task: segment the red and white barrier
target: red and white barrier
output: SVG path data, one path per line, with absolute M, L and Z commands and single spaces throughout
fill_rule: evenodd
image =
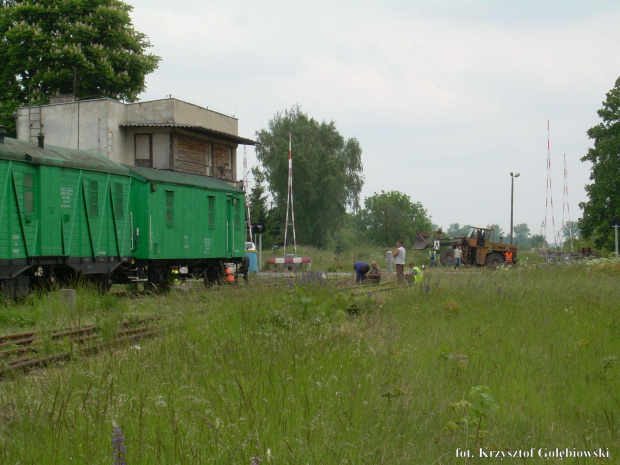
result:
M 267 263 L 272 264 L 292 264 L 307 263 L 311 263 L 311 258 L 309 257 L 288 257 L 284 258 L 269 258 L 267 259 Z

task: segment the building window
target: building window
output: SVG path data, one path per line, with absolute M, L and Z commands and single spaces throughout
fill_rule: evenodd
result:
M 121 220 L 124 215 L 124 184 L 120 183 L 114 183 L 114 201 L 115 215 L 117 220 Z
M 135 134 L 135 166 L 150 167 L 158 169 L 170 169 L 170 156 L 171 146 L 169 133 L 155 133 L 151 134 Z
M 88 197 L 89 213 L 90 217 L 99 217 L 98 204 L 99 197 L 98 188 L 98 181 L 94 180 L 89 181 Z
M 215 176 L 227 180 L 233 180 L 233 153 L 232 148 L 214 143 L 212 148 L 213 152 L 213 167 L 215 171 Z
M 171 146 L 169 133 L 153 133 L 151 139 L 151 146 L 152 160 L 151 164 L 152 168 L 170 170 L 170 156 Z
M 215 197 L 213 196 L 208 196 L 208 226 L 210 227 L 214 227 L 215 207 Z
M 166 191 L 166 219 L 168 227 L 173 225 L 173 219 L 174 197 L 174 192 L 172 191 Z
M 25 213 L 30 214 L 34 213 L 35 209 L 34 200 L 34 174 L 24 174 L 24 209 Z
M 135 165 L 143 167 L 152 167 L 152 134 L 135 134 Z

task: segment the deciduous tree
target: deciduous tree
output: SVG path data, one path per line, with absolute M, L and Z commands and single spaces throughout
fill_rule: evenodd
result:
M 59 94 L 70 94 L 79 99 L 107 97 L 127 101 L 136 101 L 138 96 L 145 88 L 145 76 L 157 68 L 160 58 L 145 52 L 150 45 L 146 36 L 134 30 L 129 13 L 133 8 L 119 0 L 47 0 L 29 1 L 17 0 L 4 2 L 0 11 L 0 121 L 13 134 L 15 129 L 13 113 L 19 106 L 48 103 L 50 97 Z
M 531 248 L 541 248 L 544 246 L 545 240 L 543 235 L 541 234 L 534 234 L 530 239 L 530 244 Z
M 583 209 L 583 216 L 578 223 L 582 237 L 586 239 L 593 238 L 596 247 L 610 249 L 614 247 L 614 232 L 609 223 L 610 218 L 620 216 L 620 78 L 618 78 L 613 89 L 608 92 L 602 108 L 597 112 L 602 122 L 587 131 L 588 136 L 594 140 L 594 147 L 589 149 L 587 154 L 581 160 L 593 163 L 590 178 L 593 182 L 585 187 L 589 200 L 578 205 Z
M 562 234 L 565 240 L 570 240 L 571 236 L 574 240 L 575 239 L 580 237 L 580 230 L 577 222 L 573 221 L 567 221 L 562 228 Z
M 466 235 L 473 226 L 469 225 L 464 225 L 461 227 L 459 223 L 452 223 L 450 225 L 446 231 L 446 234 L 451 237 L 458 236 L 462 236 Z
M 505 238 L 509 238 L 509 234 L 505 234 L 503 230 L 499 225 L 495 224 L 491 224 L 486 226 L 487 229 L 493 229 L 494 231 L 494 237 L 495 241 L 499 242 L 500 238 L 501 237 L 505 239 Z
M 347 207 L 354 210 L 359 208 L 359 196 L 363 184 L 361 155 L 362 151 L 356 139 L 344 139 L 337 130 L 334 122 L 319 122 L 302 112 L 300 106 L 294 106 L 290 109 L 278 114 L 269 122 L 268 127 L 257 133 L 257 158 L 262 164 L 264 175 L 280 216 L 284 219 L 286 211 L 288 188 L 288 154 L 289 134 L 292 135 L 294 210 L 297 241 L 301 243 L 323 247 L 344 222 Z
M 513 233 L 514 235 L 513 239 L 513 243 L 517 244 L 520 246 L 525 246 L 529 245 L 530 235 L 530 229 L 526 223 L 522 223 L 514 225 L 514 229 Z
M 423 205 L 419 202 L 413 203 L 408 195 L 397 191 L 382 192 L 365 199 L 365 207 L 360 213 L 362 224 L 366 225 L 366 233 L 370 241 L 378 245 L 391 246 L 398 240 L 402 240 L 404 245 L 407 249 L 415 238 L 417 231 L 428 232 L 432 229 L 432 224 Z

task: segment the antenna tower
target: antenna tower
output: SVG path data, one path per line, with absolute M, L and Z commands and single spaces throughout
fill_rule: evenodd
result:
M 547 228 L 548 208 L 551 207 L 552 236 L 554 243 L 554 248 L 557 248 L 557 242 L 555 230 L 553 207 L 552 187 L 551 176 L 551 154 L 550 149 L 549 126 L 549 119 L 547 122 L 548 135 L 547 154 L 547 188 L 546 195 L 545 218 L 543 225 L 544 229 L 544 241 L 548 246 L 547 235 Z
M 247 154 L 247 146 L 244 146 L 244 161 L 243 163 L 244 169 L 243 188 L 245 200 L 246 226 L 246 242 L 248 237 L 250 242 L 253 242 L 251 221 L 250 212 L 250 207 L 249 196 L 247 195 L 248 179 Z
M 290 205 L 291 220 L 293 239 L 294 248 L 295 252 L 295 257 L 297 256 L 296 243 L 293 199 L 292 176 L 292 161 L 291 138 L 291 133 L 289 133 L 289 140 L 288 163 L 288 182 L 287 205 L 286 218 L 285 229 L 284 246 L 283 244 L 284 256 L 286 257 L 287 236 L 289 224 L 289 207 Z
M 570 211 L 568 199 L 567 174 L 566 154 L 564 152 L 564 176 L 563 199 L 563 205 L 562 228 L 562 234 L 564 231 L 567 224 L 571 248 L 571 252 L 573 252 L 573 245 L 572 225 L 570 217 Z M 564 218 L 565 210 L 567 215 L 567 223 L 565 223 Z

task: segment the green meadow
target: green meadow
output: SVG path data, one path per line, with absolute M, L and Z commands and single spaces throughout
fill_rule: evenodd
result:
M 308 272 L 294 276 L 280 272 L 276 278 L 252 277 L 248 285 L 221 287 L 184 286 L 165 296 L 102 296 L 80 288 L 76 308 L 70 311 L 61 307 L 58 293 L 30 297 L 23 303 L 6 303 L 0 310 L 2 334 L 42 327 L 96 324 L 114 329 L 127 320 L 156 316 L 163 330 L 159 336 L 106 349 L 95 355 L 81 356 L 78 349 L 71 360 L 47 368 L 5 375 L 0 384 L 0 464 L 252 464 L 471 464 L 499 462 L 537 464 L 620 464 L 620 261 L 603 259 L 557 266 L 526 264 L 492 270 L 481 268 L 427 270 L 421 286 L 397 287 L 389 278 L 381 286 L 354 287 L 351 276 Z

